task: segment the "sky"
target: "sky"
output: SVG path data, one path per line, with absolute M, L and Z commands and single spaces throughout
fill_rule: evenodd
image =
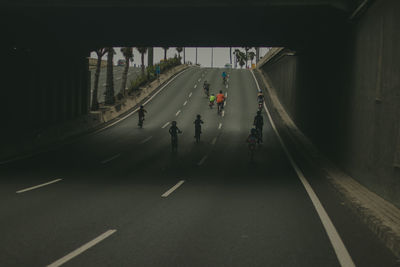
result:
M 205 67 L 211 67 L 211 53 L 213 49 L 213 67 L 223 67 L 225 64 L 230 62 L 229 53 L 229 47 L 219 47 L 215 48 L 205 47 L 198 47 L 198 63 Z M 195 61 L 196 48 L 190 47 L 185 49 L 186 51 L 186 61 L 191 61 L 194 65 Z M 164 50 L 159 47 L 154 47 L 154 63 L 158 63 L 162 59 L 164 58 Z M 139 52 L 134 47 L 134 60 L 132 64 L 132 67 L 135 63 L 137 66 L 141 64 L 141 57 Z M 119 59 L 123 59 L 123 57 L 119 47 L 115 47 L 116 54 L 114 57 L 114 61 L 115 65 Z M 175 47 L 170 47 L 167 52 L 167 57 L 174 57 L 175 54 L 177 54 Z M 265 46 L 260 49 L 260 56 L 265 55 L 268 50 Z M 90 57 L 97 58 L 96 53 L 92 52 Z M 145 65 L 147 65 L 147 53 L 145 59 Z M 233 47 L 232 51 L 237 48 L 245 50 L 239 47 Z M 107 56 L 106 55 L 102 58 L 106 60 Z M 181 53 L 182 58 L 184 53 Z M 234 60 L 232 55 L 232 61 Z

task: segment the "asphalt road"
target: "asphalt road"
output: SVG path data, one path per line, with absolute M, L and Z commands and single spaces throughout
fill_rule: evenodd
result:
M 264 113 L 264 144 L 256 151 L 255 162 L 250 162 L 246 141 L 257 107 L 256 97 L 257 87 L 250 70 L 231 70 L 227 89 L 221 82 L 221 69 L 190 68 L 179 75 L 146 105 L 147 114 L 143 130 L 137 127 L 137 113 L 109 128 L 83 137 L 73 143 L 56 150 L 0 167 L 1 186 L 0 191 L 0 266 L 56 266 L 60 262 L 68 266 L 341 266 L 339 259 L 343 261 L 343 253 L 338 256 L 330 237 L 332 231 L 325 228 L 323 222 L 308 194 L 284 152 Z M 344 205 L 328 184 L 313 177 L 306 177 L 322 202 L 353 262 L 358 266 L 396 266 L 396 259 Z M 210 109 L 202 89 L 204 79 L 210 81 L 212 93 L 222 90 L 228 94 L 223 116 L 218 116 L 216 109 Z M 183 132 L 179 137 L 178 154 L 171 153 L 168 123 L 174 120 Z M 204 124 L 200 144 L 194 142 L 194 121 L 197 114 L 201 114 Z M 53 181 L 45 186 L 18 193 L 17 191 Z
M 99 80 L 98 95 L 99 102 L 104 102 L 105 98 L 106 84 L 106 77 L 107 71 L 106 67 L 102 68 L 101 68 Z M 114 92 L 116 96 L 119 92 L 121 87 L 122 78 L 122 75 L 124 68 L 123 66 L 114 66 L 113 71 L 114 69 Z M 135 80 L 139 75 L 140 77 L 141 69 L 141 68 L 134 67 L 130 67 L 128 71 L 127 85 L 126 86 L 128 87 L 130 83 L 131 80 Z M 90 90 L 93 90 L 94 84 L 95 70 L 94 68 L 91 72 L 91 85 L 92 89 Z

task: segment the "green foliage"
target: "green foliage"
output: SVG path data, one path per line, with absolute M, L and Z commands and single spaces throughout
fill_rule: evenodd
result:
M 146 69 L 146 75 L 142 75 L 136 79 L 130 82 L 129 89 L 129 94 L 131 94 L 135 91 L 139 90 L 139 88 L 153 81 L 157 78 L 156 74 L 156 70 L 157 66 L 160 66 L 160 70 L 162 74 L 163 73 L 176 66 L 180 65 L 181 63 L 180 59 L 176 57 L 174 57 L 161 62 L 152 66 L 148 66 Z

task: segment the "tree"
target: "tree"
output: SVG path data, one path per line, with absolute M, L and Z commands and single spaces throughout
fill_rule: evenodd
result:
M 121 51 L 125 59 L 125 65 L 124 70 L 122 74 L 122 80 L 121 84 L 120 93 L 121 94 L 124 96 L 126 91 L 125 89 L 127 80 L 127 76 L 129 69 L 130 62 L 132 62 L 134 57 L 133 52 L 133 48 L 131 47 L 123 47 L 122 46 Z
M 240 61 L 241 53 L 242 53 L 239 49 L 235 49 L 233 53 L 235 56 L 235 68 L 237 68 L 237 65 Z
M 107 70 L 106 87 L 106 91 L 105 104 L 107 105 L 111 105 L 115 103 L 114 91 L 113 74 L 113 57 L 115 53 L 113 47 L 108 47 L 106 48 L 107 52 Z
M 245 52 L 246 60 L 246 69 L 248 67 L 247 62 L 248 64 L 248 51 L 253 47 L 244 47 L 246 54 Z
M 95 50 L 98 60 L 97 61 L 96 69 L 95 73 L 94 86 L 92 94 L 92 101 L 91 110 L 93 111 L 98 110 L 99 106 L 98 99 L 98 87 L 99 79 L 101 68 L 101 58 L 105 55 L 106 51 L 106 49 L 104 48 L 100 48 Z
M 255 57 L 255 52 L 252 51 L 248 53 L 249 58 L 251 62 L 251 66 L 253 63 L 252 63 Z
M 176 47 L 176 52 L 177 50 L 179 59 L 181 59 L 180 53 L 183 51 L 183 47 Z
M 141 62 L 142 76 L 144 76 L 145 72 L 144 59 L 144 55 L 146 52 L 147 51 L 147 47 L 137 47 L 137 49 L 141 55 Z
M 167 60 L 167 50 L 170 48 L 168 47 L 162 47 L 164 50 L 164 60 Z

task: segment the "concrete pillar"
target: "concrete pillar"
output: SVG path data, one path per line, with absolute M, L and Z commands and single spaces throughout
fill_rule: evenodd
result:
M 148 51 L 147 49 L 148 55 L 148 66 L 153 66 L 154 58 L 154 48 L 152 47 L 148 47 Z

